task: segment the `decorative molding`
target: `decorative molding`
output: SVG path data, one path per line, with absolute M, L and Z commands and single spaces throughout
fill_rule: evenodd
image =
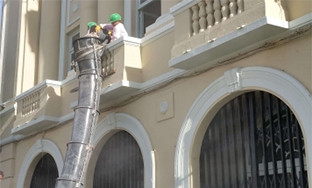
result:
M 169 119 L 174 117 L 174 93 L 172 92 L 168 93 L 166 93 L 158 97 L 155 102 L 156 102 L 156 105 L 155 105 L 157 109 L 155 110 L 156 112 L 156 118 L 158 122 L 161 121 Z
M 68 27 L 72 24 L 76 22 L 76 21 L 80 19 L 80 16 L 76 16 L 78 17 L 72 19 L 72 20 L 70 19 L 71 15 L 72 12 L 75 12 L 71 10 L 73 10 L 74 6 L 72 9 L 70 9 L 72 1 L 67 1 L 67 11 L 66 18 L 67 16 L 66 21 L 67 21 L 66 26 Z M 79 5 L 77 5 L 78 10 L 79 9 Z
M 225 80 L 227 84 L 229 93 L 231 93 L 235 91 L 237 91 L 241 89 L 241 75 L 240 68 L 236 68 L 225 72 L 224 75 Z
M 102 139 L 109 135 L 113 131 L 124 130 L 131 134 L 134 138 L 138 144 L 140 148 L 142 154 L 144 166 L 144 187 L 149 188 L 155 188 L 156 183 L 155 180 L 155 156 L 149 137 L 142 124 L 138 120 L 131 116 L 127 114 L 121 113 L 111 113 L 106 116 L 103 120 L 99 122 L 94 132 L 94 137 L 92 141 L 91 140 L 91 144 L 96 148 L 99 143 L 100 143 Z M 95 156 L 91 156 L 91 158 L 93 157 Z
M 74 5 L 73 3 L 72 12 L 74 12 L 78 11 L 79 8 L 79 4 L 75 3 Z
M 165 114 L 167 112 L 169 105 L 167 101 L 162 101 L 159 106 L 159 111 L 163 114 Z
M 25 185 L 25 180 L 27 177 L 29 169 L 31 165 L 35 165 L 37 164 L 33 164 L 34 159 L 39 155 L 42 153 L 46 153 L 50 154 L 53 158 L 57 166 L 58 172 L 60 175 L 63 167 L 63 158 L 60 150 L 56 144 L 49 140 L 45 139 L 38 139 L 28 151 L 26 155 L 24 156 L 24 160 L 22 164 L 18 175 L 16 188 L 23 188 L 28 186 Z

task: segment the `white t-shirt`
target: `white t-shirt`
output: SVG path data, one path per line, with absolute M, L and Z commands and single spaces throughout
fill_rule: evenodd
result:
M 123 24 L 122 23 L 118 23 L 117 25 L 113 27 L 112 38 L 112 40 L 115 40 L 121 37 L 128 36 L 128 34 Z

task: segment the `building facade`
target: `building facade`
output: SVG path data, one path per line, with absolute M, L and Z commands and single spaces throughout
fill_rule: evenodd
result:
M 4 177 L 0 183 L 3 188 L 53 187 L 63 168 L 67 144 L 71 138 L 75 108 L 77 104 L 79 87 L 75 69 L 70 65 L 73 60 L 73 41 L 87 34 L 87 22 L 108 23 L 110 14 L 119 12 L 129 35 L 107 44 L 102 59 L 103 79 L 99 107 L 100 113 L 91 143 L 93 149 L 82 180 L 83 187 L 141 188 L 276 187 L 312 187 L 312 86 L 312 0 L 127 0 L 108 1 L 104 0 L 3 0 L 0 43 L 0 170 L 4 172 Z

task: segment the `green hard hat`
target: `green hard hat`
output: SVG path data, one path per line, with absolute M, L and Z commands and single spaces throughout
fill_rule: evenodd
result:
M 93 26 L 98 25 L 94 22 L 88 22 L 88 28 L 92 27 Z
M 122 20 L 121 19 L 121 17 L 118 13 L 114 13 L 110 15 L 110 22 L 112 23 L 118 21 Z

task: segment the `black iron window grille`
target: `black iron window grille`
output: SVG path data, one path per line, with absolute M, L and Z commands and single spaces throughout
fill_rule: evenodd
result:
M 241 95 L 229 102 L 221 108 L 210 124 L 206 132 L 201 146 L 200 163 L 200 180 L 201 188 L 226 188 L 230 187 L 245 188 L 306 188 L 308 187 L 304 139 L 296 117 L 286 104 L 276 97 L 266 92 L 257 91 Z
M 98 157 L 94 174 L 93 185 L 94 188 L 144 188 L 144 168 L 142 155 L 139 146 L 135 140 L 130 134 L 125 131 L 120 131 L 112 136 L 104 145 L 101 152 Z
M 33 174 L 32 177 L 30 188 L 54 188 L 56 183 L 56 180 L 58 176 L 58 171 L 57 166 L 53 158 L 50 154 L 44 154 L 37 164 Z

